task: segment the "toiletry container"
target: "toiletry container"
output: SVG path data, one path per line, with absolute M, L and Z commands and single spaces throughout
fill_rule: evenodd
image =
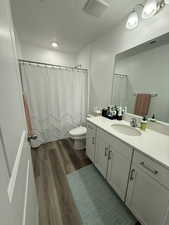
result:
M 122 120 L 123 115 L 122 112 L 122 108 L 120 106 L 118 112 L 117 116 L 117 120 Z
M 146 130 L 147 126 L 147 120 L 145 116 L 144 116 L 140 124 L 140 129 L 144 131 Z
M 152 117 L 150 120 L 152 122 L 156 122 L 155 115 L 154 113 Z
M 102 116 L 105 117 L 107 116 L 107 110 L 108 109 L 104 108 L 102 110 Z

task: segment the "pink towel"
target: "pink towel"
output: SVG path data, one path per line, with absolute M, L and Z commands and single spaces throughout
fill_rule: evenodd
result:
M 33 135 L 32 130 L 32 125 L 30 115 L 29 108 L 25 97 L 23 94 L 23 99 L 25 111 L 26 119 L 27 122 L 28 136 L 32 136 Z
M 148 114 L 150 104 L 151 100 L 151 94 L 146 94 L 142 93 L 144 94 L 137 94 L 135 106 L 135 113 L 136 115 L 145 116 Z

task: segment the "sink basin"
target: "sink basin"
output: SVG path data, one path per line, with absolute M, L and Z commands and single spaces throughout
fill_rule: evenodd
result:
M 115 124 L 111 125 L 111 127 L 120 133 L 130 136 L 141 136 L 142 132 L 141 134 L 141 131 L 140 131 L 135 128 L 131 127 L 127 125 L 121 124 Z

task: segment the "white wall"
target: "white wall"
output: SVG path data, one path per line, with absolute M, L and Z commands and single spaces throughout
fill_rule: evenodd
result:
M 24 42 L 20 42 L 21 44 L 21 50 L 22 54 L 21 58 L 25 60 L 36 61 L 44 63 L 54 64 L 59 65 L 74 66 L 77 64 L 76 59 L 76 54 L 72 53 L 65 53 L 55 50 L 43 48 L 33 45 Z
M 16 31 L 16 29 L 14 30 L 15 36 L 15 42 L 17 54 L 17 58 L 20 59 L 22 58 L 22 54 L 20 41 L 18 35 Z
M 111 100 L 112 78 L 114 67 L 114 63 L 115 55 L 120 52 L 124 51 L 166 33 L 169 32 L 169 6 L 165 6 L 167 7 L 161 12 L 157 15 L 149 20 L 141 21 L 140 25 L 137 29 L 130 31 L 125 28 L 125 20 L 120 25 L 115 27 L 106 34 L 90 44 L 90 64 L 89 62 L 90 70 L 90 111 L 93 111 L 94 106 L 103 106 L 108 104 Z M 78 59 L 78 63 L 84 63 L 81 57 L 79 57 L 83 55 L 83 60 L 85 57 L 85 53 L 87 58 L 86 47 L 80 53 Z
M 77 62 L 78 66 L 80 63 L 83 67 L 84 68 L 89 69 L 90 67 L 90 63 L 91 59 L 90 61 L 91 51 L 90 44 L 86 46 L 84 47 L 86 48 L 81 49 L 83 50 L 78 53 L 80 54 L 77 54 Z
M 92 44 L 91 49 L 91 66 L 90 71 L 91 79 L 90 88 L 91 86 L 90 95 L 91 93 L 90 100 L 90 111 L 92 112 L 95 106 L 103 107 L 106 105 L 110 104 L 110 100 L 112 83 L 113 60 L 112 50 L 110 46 L 112 45 L 112 38 L 111 34 L 107 35 L 106 35 L 98 40 Z
M 16 45 L 17 57 L 19 59 L 21 59 L 33 61 L 45 63 L 60 65 L 73 66 L 77 65 L 77 54 L 73 53 L 66 53 L 56 50 L 55 50 L 44 48 L 21 41 L 20 40 L 15 28 L 15 41 Z

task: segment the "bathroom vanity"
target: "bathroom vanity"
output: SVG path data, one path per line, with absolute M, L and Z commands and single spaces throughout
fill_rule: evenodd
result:
M 143 225 L 169 225 L 169 136 L 162 134 L 148 128 L 145 132 L 137 128 L 131 128 L 128 121 L 112 121 L 100 116 L 101 117 L 92 117 L 87 119 L 87 141 L 86 152 L 88 156 L 99 171 L 135 216 Z

